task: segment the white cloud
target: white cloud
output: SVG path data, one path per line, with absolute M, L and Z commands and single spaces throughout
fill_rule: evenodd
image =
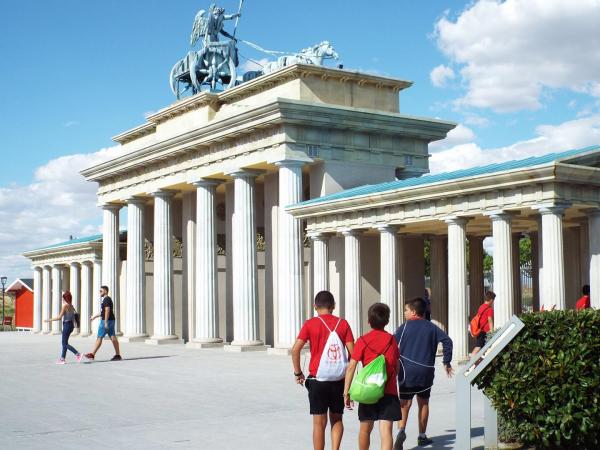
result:
M 473 142 L 457 144 L 450 148 L 432 154 L 430 161 L 430 166 L 432 173 L 444 172 L 511 160 L 541 155 L 548 153 L 593 145 L 600 143 L 600 114 L 573 120 L 556 125 L 541 125 L 536 128 L 537 136 L 531 139 L 517 142 L 508 146 L 491 149 L 483 149 Z
M 445 149 L 455 146 L 471 142 L 475 139 L 475 133 L 469 128 L 461 124 L 458 124 L 457 127 L 450 131 L 445 139 L 440 141 L 436 141 L 430 144 L 429 147 L 430 152 L 434 152 Z
M 444 65 L 438 65 L 431 71 L 430 76 L 431 81 L 434 86 L 439 87 L 445 87 L 448 81 L 455 78 L 455 74 L 452 68 Z
M 0 188 L 0 273 L 11 278 L 29 276 L 31 272 L 29 260 L 21 256 L 22 252 L 67 240 L 71 234 L 78 237 L 98 233 L 101 220 L 101 212 L 96 205 L 96 184 L 85 181 L 78 171 L 115 157 L 120 153 L 118 145 L 89 154 L 78 154 L 59 157 L 36 169 L 33 183 L 26 185 L 14 184 Z
M 80 122 L 71 120 L 66 122 L 62 125 L 66 128 L 68 128 L 79 125 L 79 123 Z
M 460 74 L 467 88 L 466 95 L 457 101 L 459 105 L 492 109 L 499 112 L 515 111 L 525 109 L 533 110 L 541 107 L 545 89 L 565 89 L 600 97 L 600 31 L 600 0 L 579 0 L 575 2 L 560 0 L 479 0 L 469 6 L 454 21 L 446 15 L 435 24 L 435 35 L 438 46 L 454 65 L 461 67 Z

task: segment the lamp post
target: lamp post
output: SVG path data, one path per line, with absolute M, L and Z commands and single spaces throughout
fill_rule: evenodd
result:
M 7 281 L 7 277 L 4 276 L 0 278 L 0 281 L 2 285 L 2 322 L 3 330 L 4 332 L 5 322 L 5 286 Z

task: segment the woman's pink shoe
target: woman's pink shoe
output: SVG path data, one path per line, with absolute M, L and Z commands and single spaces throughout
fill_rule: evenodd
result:
M 58 365 L 62 365 L 66 364 L 65 360 L 63 358 L 59 358 L 58 360 L 57 358 L 56 364 Z
M 76 356 L 76 359 L 78 363 L 80 363 L 83 357 L 84 356 L 80 353 L 79 352 Z

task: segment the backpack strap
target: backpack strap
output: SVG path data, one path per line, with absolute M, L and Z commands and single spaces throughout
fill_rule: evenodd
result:
M 338 329 L 337 328 L 339 325 L 342 319 L 340 318 L 336 324 L 333 330 L 331 331 L 334 332 Z
M 376 351 L 371 347 L 369 346 L 367 342 L 362 335 L 359 339 L 362 339 L 365 344 L 366 347 L 368 348 L 374 353 L 381 355 L 385 354 L 391 345 L 393 341 L 393 335 L 392 335 L 387 345 L 383 351 L 381 352 Z
M 488 308 L 484 309 L 479 315 L 480 316 L 479 319 L 479 327 L 482 328 L 481 321 L 482 317 L 484 313 L 485 312 L 492 307 L 490 306 L 492 305 L 488 305 Z
M 331 334 L 332 331 L 327 325 L 325 321 L 319 316 L 317 316 L 328 330 Z M 339 320 L 338 323 L 339 325 Z M 337 329 L 337 324 L 336 327 Z M 334 329 L 335 331 L 335 328 Z

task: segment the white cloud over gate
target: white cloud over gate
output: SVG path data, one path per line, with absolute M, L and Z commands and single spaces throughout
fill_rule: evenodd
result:
M 78 171 L 118 156 L 119 148 L 114 146 L 89 154 L 78 154 L 59 157 L 36 169 L 33 182 L 27 185 L 14 184 L 0 188 L 0 274 L 10 277 L 31 277 L 30 262 L 20 255 L 25 251 L 67 240 L 71 234 L 78 237 L 98 233 L 101 220 L 101 211 L 96 205 L 96 184 L 85 181 Z
M 430 159 L 430 166 L 432 173 L 436 173 L 456 170 L 510 160 L 518 159 L 592 145 L 600 144 L 600 114 L 573 120 L 556 125 L 541 125 L 536 128 L 536 137 L 518 142 L 504 147 L 484 149 L 474 142 L 462 142 L 449 134 L 448 139 L 435 144 L 431 151 L 440 150 L 433 153 Z M 462 131 L 459 135 L 467 136 Z
M 456 102 L 460 105 L 481 108 L 488 108 L 501 112 L 541 108 L 545 89 L 567 89 L 600 98 L 600 0 L 579 0 L 575 1 L 555 0 L 479 0 L 470 5 L 454 20 L 447 15 L 441 18 L 435 25 L 435 37 L 438 47 L 450 60 L 466 87 L 466 94 Z M 430 76 L 434 85 L 442 85 L 455 70 L 442 64 L 433 69 Z

